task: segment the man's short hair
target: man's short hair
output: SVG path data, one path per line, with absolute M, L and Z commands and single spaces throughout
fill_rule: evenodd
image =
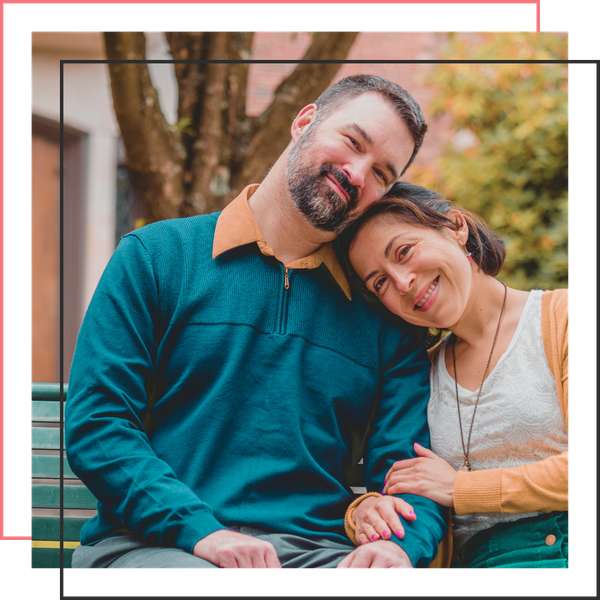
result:
M 345 103 L 366 92 L 376 92 L 389 102 L 409 129 L 415 145 L 413 152 L 408 162 L 402 171 L 402 175 L 414 160 L 422 144 L 427 129 L 427 125 L 419 105 L 411 95 L 400 86 L 380 76 L 365 74 L 360 74 L 347 77 L 337 82 L 322 93 L 315 102 L 317 109 L 316 117 L 313 123 L 315 127 L 325 120 L 341 107 Z

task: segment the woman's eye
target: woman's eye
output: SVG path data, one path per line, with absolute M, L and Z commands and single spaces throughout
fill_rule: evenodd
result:
M 376 293 L 378 293 L 381 289 L 387 278 L 385 277 L 381 277 L 375 281 L 373 286 Z
M 404 246 L 400 248 L 397 255 L 399 260 L 403 258 L 408 254 L 410 250 L 410 246 Z

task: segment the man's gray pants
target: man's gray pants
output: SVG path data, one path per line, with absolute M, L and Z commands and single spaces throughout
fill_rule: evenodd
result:
M 135 535 L 110 537 L 90 546 L 78 546 L 73 554 L 72 561 L 72 568 L 217 568 L 214 564 L 194 556 L 184 550 L 154 545 Z M 271 543 L 274 547 L 283 568 L 334 568 L 348 554 L 354 550 L 354 546 L 338 543 L 322 538 L 313 540 L 290 534 L 269 533 L 255 528 L 245 527 L 229 527 L 229 529 L 258 538 Z

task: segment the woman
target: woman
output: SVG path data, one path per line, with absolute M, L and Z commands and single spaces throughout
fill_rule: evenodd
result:
M 365 292 L 375 296 L 392 312 L 414 325 L 451 330 L 431 351 L 431 396 L 428 409 L 432 451 L 415 444 L 415 458 L 397 461 L 389 470 L 381 496 L 372 493 L 354 502 L 346 518 L 350 538 L 355 523 L 355 544 L 392 537 L 390 531 L 410 535 L 410 518 L 401 526 L 395 494 L 418 494 L 452 509 L 453 567 L 568 567 L 568 443 L 567 432 L 568 384 L 568 290 L 526 292 L 508 288 L 495 278 L 506 258 L 503 244 L 484 221 L 469 211 L 453 207 L 429 189 L 398 182 L 383 200 L 368 210 L 345 234 L 341 242 L 350 273 Z M 409 515 L 410 506 L 404 505 L 401 515 Z M 451 556 L 447 548 L 437 558 Z

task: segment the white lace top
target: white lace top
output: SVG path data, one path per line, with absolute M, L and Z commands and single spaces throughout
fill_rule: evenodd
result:
M 469 459 L 474 470 L 514 467 L 522 463 L 531 463 L 567 450 L 567 432 L 558 401 L 555 381 L 546 359 L 541 332 L 541 290 L 535 290 L 530 293 L 511 343 L 485 381 L 478 405 L 471 437 Z M 446 368 L 444 357 L 447 344 L 451 336 L 444 339 L 431 369 L 431 397 L 428 407 L 428 420 L 431 432 L 432 450 L 456 468 L 463 464 L 464 456 L 461 441 L 457 409 L 455 383 Z M 455 548 L 459 550 L 465 542 L 477 532 L 501 522 L 512 521 L 541 514 L 537 513 L 511 514 L 506 513 L 453 515 Z M 458 385 L 464 441 L 466 446 L 478 390 L 471 392 Z

